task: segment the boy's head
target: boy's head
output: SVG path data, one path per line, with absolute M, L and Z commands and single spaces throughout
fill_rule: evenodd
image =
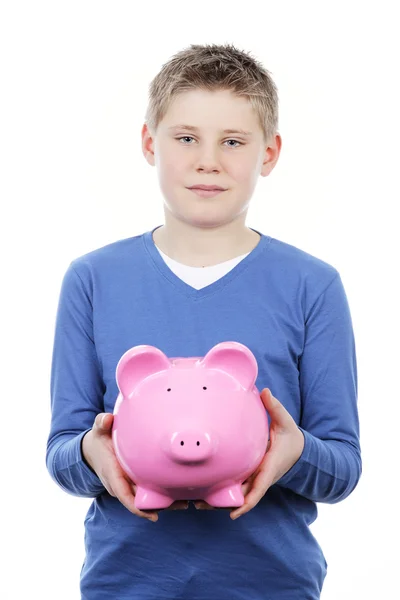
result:
M 230 45 L 220 46 L 215 45 L 207 46 L 193 45 L 174 56 L 161 70 L 150 84 L 150 99 L 142 132 L 143 152 L 149 164 L 157 166 L 160 184 L 168 213 L 177 219 L 202 227 L 221 225 L 239 218 L 244 222 L 250 200 L 259 176 L 268 176 L 279 158 L 281 139 L 278 133 L 278 99 L 276 87 L 268 73 L 257 61 Z M 199 184 L 221 186 L 225 191 L 211 198 L 201 198 L 188 188 Z

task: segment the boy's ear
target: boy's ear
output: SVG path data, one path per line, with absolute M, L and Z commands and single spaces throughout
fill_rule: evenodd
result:
M 269 144 L 266 148 L 263 162 L 261 170 L 260 175 L 264 177 L 268 176 L 274 168 L 279 158 L 281 150 L 282 144 L 282 139 L 280 134 L 276 134 L 269 140 Z
M 222 342 L 213 347 L 199 363 L 202 367 L 222 370 L 235 378 L 242 386 L 246 390 L 251 390 L 255 383 L 258 373 L 258 367 L 256 359 L 251 351 L 243 344 L 236 342 Z
M 142 150 L 145 157 L 148 163 L 153 166 L 155 165 L 154 146 L 154 141 L 150 131 L 146 123 L 142 126 Z
M 162 351 L 155 347 L 148 345 L 138 345 L 125 352 L 119 361 L 116 368 L 116 379 L 118 387 L 122 395 L 127 398 L 131 395 L 139 383 L 152 374 L 163 371 L 170 368 L 171 364 L 168 358 Z

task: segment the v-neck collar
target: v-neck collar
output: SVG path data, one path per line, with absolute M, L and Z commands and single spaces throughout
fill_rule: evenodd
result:
M 176 290 L 186 296 L 195 300 L 199 300 L 212 295 L 218 292 L 244 271 L 250 264 L 254 260 L 261 254 L 271 241 L 271 238 L 252 228 L 251 229 L 260 235 L 260 239 L 257 245 L 249 254 L 227 273 L 216 281 L 200 289 L 194 288 L 178 277 L 168 266 L 160 254 L 153 239 L 153 232 L 163 225 L 159 225 L 153 229 L 143 234 L 142 239 L 146 250 L 156 270 L 176 288 Z

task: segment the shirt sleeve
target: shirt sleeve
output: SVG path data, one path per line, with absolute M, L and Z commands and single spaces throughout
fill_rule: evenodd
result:
M 317 299 L 305 317 L 305 339 L 303 351 L 299 361 L 299 380 L 302 410 L 299 427 L 303 434 L 305 443 L 302 454 L 299 459 L 285 475 L 275 483 L 313 501 L 334 504 L 344 499 L 354 490 L 361 476 L 362 468 L 359 434 L 359 419 L 357 407 L 357 372 L 355 342 L 349 306 L 340 276 L 338 272 L 326 289 Z
M 104 411 L 104 384 L 94 342 L 93 331 L 93 312 L 90 292 L 71 263 L 63 278 L 56 319 L 51 372 L 51 423 L 46 452 L 46 466 L 51 476 L 60 487 L 70 494 L 83 497 L 95 497 L 106 490 L 96 474 L 82 458 L 81 443 L 84 436 L 91 428 L 97 414 Z

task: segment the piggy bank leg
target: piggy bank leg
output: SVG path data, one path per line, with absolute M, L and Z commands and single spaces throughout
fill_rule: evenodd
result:
M 161 493 L 138 486 L 136 491 L 135 500 L 135 507 L 140 510 L 153 510 L 167 508 L 173 503 L 173 499 L 171 497 Z
M 236 484 L 220 489 L 216 491 L 211 491 L 204 499 L 209 505 L 216 507 L 239 507 L 243 505 L 244 501 L 244 496 L 240 484 Z

